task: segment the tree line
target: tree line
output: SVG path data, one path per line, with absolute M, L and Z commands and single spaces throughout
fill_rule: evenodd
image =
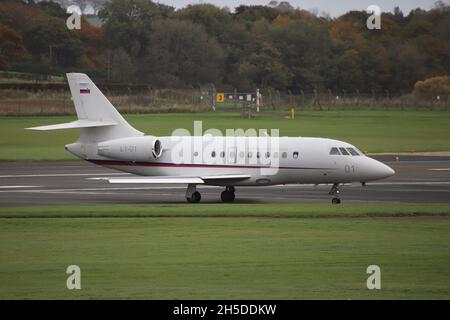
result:
M 282 10 L 266 6 L 240 6 L 232 10 L 208 4 L 198 4 L 179 9 L 145 0 L 110 0 L 99 13 L 100 26 L 93 26 L 83 17 L 81 30 L 69 31 L 64 24 L 68 14 L 57 3 L 13 0 L 5 0 L 0 3 L 0 68 L 20 71 L 61 73 L 76 70 L 88 72 L 96 77 L 118 82 L 143 83 L 156 87 L 175 88 L 195 88 L 213 83 L 216 87 L 252 90 L 257 87 L 295 92 L 308 91 L 358 92 L 363 93 L 380 92 L 395 95 L 412 92 L 415 82 L 438 76 L 448 76 L 450 72 L 450 6 L 438 1 L 431 10 L 416 9 L 405 15 L 397 8 L 391 13 L 382 13 L 380 30 L 370 30 L 365 26 L 369 14 L 361 11 L 352 11 L 337 18 L 323 17 L 301 9 Z

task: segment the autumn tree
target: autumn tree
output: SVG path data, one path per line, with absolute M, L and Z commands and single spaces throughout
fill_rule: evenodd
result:
M 251 91 L 256 87 L 271 87 L 294 93 L 331 90 L 337 92 L 398 95 L 412 92 L 417 80 L 450 75 L 450 6 L 440 0 L 429 10 L 415 9 L 406 14 L 398 8 L 381 14 L 382 30 L 370 30 L 365 26 L 369 14 L 364 11 L 351 11 L 337 18 L 323 17 L 308 11 L 294 8 L 286 4 L 266 6 L 239 6 L 233 10 L 209 4 L 197 4 L 178 9 L 148 0 L 106 0 L 104 8 L 100 13 L 101 27 L 90 26 L 86 19 L 82 19 L 82 30 L 67 30 L 65 23 L 66 14 L 59 4 L 49 1 L 1 0 L 0 5 L 0 25 L 2 29 L 0 53 L 2 68 L 10 67 L 18 71 L 47 72 L 52 65 L 61 73 L 74 68 L 106 76 L 116 81 L 142 82 L 161 87 L 195 87 L 212 82 L 218 87 Z
M 282 24 L 275 24 L 271 27 L 270 34 L 270 38 L 274 46 L 281 54 L 281 61 L 288 69 L 292 75 L 292 81 L 289 85 L 294 91 L 303 90 L 323 89 L 327 87 L 327 81 L 330 68 L 331 49 L 332 49 L 330 36 L 326 24 L 320 24 L 305 20 L 295 20 Z
M 34 56 L 35 60 L 42 62 L 46 61 L 49 63 L 64 66 L 76 66 L 80 61 L 80 59 L 84 51 L 84 46 L 77 34 L 68 30 L 63 20 L 62 20 L 52 18 L 47 20 L 37 23 L 26 32 L 25 31 L 24 37 L 29 52 Z
M 223 53 L 222 49 L 215 39 L 207 34 L 203 27 L 189 21 L 177 20 L 160 20 L 153 23 L 151 27 L 152 32 L 149 35 L 150 44 L 147 49 L 147 54 L 143 68 L 143 75 L 147 81 L 160 85 L 165 86 L 185 84 L 196 86 L 202 83 L 215 82 L 220 84 L 221 80 L 223 57 Z
M 7 27 L 0 26 L 0 69 L 9 70 L 12 62 L 19 60 L 24 57 L 26 52 L 21 35 L 17 32 Z
M 434 77 L 421 81 L 417 81 L 414 86 L 414 95 L 419 98 L 436 98 L 442 95 L 447 96 L 441 98 L 445 98 L 443 99 L 450 97 L 450 76 L 440 76 L 438 77 Z
M 106 40 L 108 47 L 113 49 L 122 48 L 133 58 L 141 58 L 146 55 L 146 51 L 150 44 L 150 34 L 152 23 L 155 19 L 167 18 L 172 13 L 174 8 L 146 0 L 112 0 L 106 4 L 105 8 L 99 12 L 99 17 L 105 21 L 104 27 Z

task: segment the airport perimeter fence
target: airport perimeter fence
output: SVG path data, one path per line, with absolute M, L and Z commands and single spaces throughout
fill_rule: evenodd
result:
M 304 92 L 296 93 L 273 90 L 261 90 L 261 104 L 260 109 L 262 113 L 278 113 L 284 116 L 292 107 L 298 111 L 305 110 L 316 110 L 320 111 L 333 110 L 354 110 L 358 109 L 369 110 L 450 110 L 450 95 L 437 95 L 424 99 L 418 99 L 411 94 L 400 96 L 392 95 L 386 92 L 374 92 L 367 94 L 357 92 L 349 93 L 343 91 L 338 93 L 330 90 L 323 92 Z M 239 101 L 218 102 L 216 97 L 220 90 L 212 89 L 193 89 L 185 90 L 163 89 L 156 89 L 145 86 L 135 87 L 103 86 L 99 85 L 100 88 L 120 112 L 127 113 L 197 112 L 204 111 L 242 112 L 244 105 Z M 0 87 L 0 115 L 22 116 L 35 115 L 67 115 L 76 114 L 67 84 L 62 84 L 37 90 Z M 245 105 L 246 108 L 255 109 L 255 104 L 253 100 L 251 103 Z

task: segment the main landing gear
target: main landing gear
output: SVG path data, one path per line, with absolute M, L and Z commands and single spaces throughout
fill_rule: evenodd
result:
M 233 202 L 235 198 L 235 188 L 232 186 L 227 186 L 225 192 L 224 190 L 221 194 L 221 197 L 222 201 L 226 203 Z
M 330 195 L 334 195 L 335 196 L 332 200 L 332 204 L 339 204 L 341 203 L 341 199 L 339 198 L 340 190 L 342 186 L 338 183 L 334 183 L 329 193 Z
M 201 198 L 201 194 L 196 190 L 196 185 L 192 184 L 189 184 L 187 189 L 186 192 L 186 198 L 189 203 L 196 203 L 200 202 Z
M 187 189 L 186 192 L 186 196 L 187 202 L 192 203 L 197 203 L 201 201 L 201 195 L 196 189 L 196 185 L 194 184 L 189 184 Z M 225 190 L 221 194 L 221 198 L 223 202 L 228 203 L 233 202 L 235 198 L 235 188 L 232 186 L 227 186 Z

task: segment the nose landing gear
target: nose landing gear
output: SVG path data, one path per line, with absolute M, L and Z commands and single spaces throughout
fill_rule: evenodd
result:
M 332 204 L 339 204 L 341 203 L 341 199 L 339 198 L 340 190 L 342 186 L 338 183 L 334 183 L 329 193 L 330 195 L 334 195 L 335 196 L 332 200 Z
M 221 200 L 226 203 L 233 202 L 235 198 L 235 188 L 232 186 L 227 186 L 225 192 L 224 190 L 221 194 Z

